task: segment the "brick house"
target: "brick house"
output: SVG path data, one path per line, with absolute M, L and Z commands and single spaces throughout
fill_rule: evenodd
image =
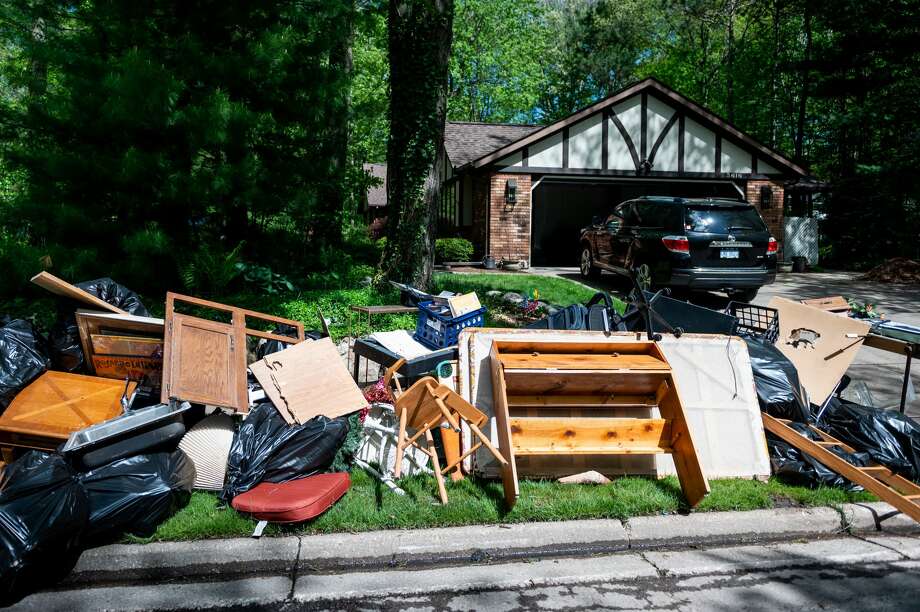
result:
M 473 241 L 478 256 L 491 255 L 497 259 L 522 260 L 531 265 L 577 265 L 578 232 L 596 215 L 607 215 L 615 204 L 642 195 L 746 199 L 758 208 L 778 242 L 783 240 L 784 185 L 806 176 L 803 168 L 651 77 L 548 126 L 448 122 L 445 128 L 443 165 L 440 169 L 442 200 L 438 216 L 440 236 L 463 236 Z

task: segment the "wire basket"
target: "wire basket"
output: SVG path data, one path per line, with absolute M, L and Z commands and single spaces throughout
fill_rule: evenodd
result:
M 746 335 L 764 339 L 771 343 L 775 343 L 779 336 L 779 318 L 778 311 L 774 308 L 739 302 L 731 301 L 726 308 L 726 313 L 737 318 L 737 334 Z

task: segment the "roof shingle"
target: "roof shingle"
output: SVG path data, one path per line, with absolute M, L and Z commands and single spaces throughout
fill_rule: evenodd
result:
M 531 125 L 503 124 L 471 123 L 463 122 L 448 122 L 445 126 L 444 144 L 448 156 L 453 167 L 457 168 L 528 135 L 542 127 Z

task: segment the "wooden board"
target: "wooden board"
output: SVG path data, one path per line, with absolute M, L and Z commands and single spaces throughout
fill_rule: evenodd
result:
M 365 407 L 368 403 L 350 375 L 330 337 L 317 340 L 301 343 L 267 356 L 251 365 L 250 369 L 280 413 L 288 422 L 302 424 L 316 416 L 321 415 L 332 418 L 352 413 Z
M 76 313 L 76 320 L 84 354 L 90 373 L 103 377 L 124 380 L 126 376 L 133 380 L 156 388 L 160 387 L 162 378 L 165 325 L 163 319 L 148 317 L 140 317 L 128 314 L 103 313 L 79 309 Z M 100 337 L 109 338 L 130 338 L 134 341 L 144 343 L 152 342 L 159 345 L 160 351 L 145 355 L 105 354 L 106 349 L 113 349 L 112 340 L 101 339 L 103 350 L 98 352 L 95 339 Z
M 448 305 L 450 309 L 452 317 L 458 317 L 480 309 L 482 307 L 477 295 L 475 292 L 464 294 L 447 298 Z
M 132 382 L 126 386 L 124 381 L 53 371 L 43 374 L 19 393 L 0 417 L 0 444 L 33 448 L 53 449 L 73 433 L 94 424 L 116 417 L 122 413 L 121 399 L 127 388 L 127 397 L 132 395 L 137 385 Z
M 860 485 L 914 520 L 920 523 L 920 486 L 896 474 L 886 467 L 875 463 L 862 467 L 851 464 L 825 447 L 826 443 L 836 445 L 851 453 L 857 450 L 841 442 L 830 435 L 814 427 L 809 428 L 822 438 L 823 443 L 813 441 L 787 425 L 789 421 L 778 419 L 764 413 L 762 416 L 765 429 L 779 437 L 784 441 L 819 461 L 830 469 L 856 484 Z
M 563 453 L 572 454 L 650 454 L 671 452 L 670 443 L 670 422 L 664 419 L 599 418 L 553 418 L 543 417 L 531 418 L 511 417 L 510 422 L 512 440 L 516 455 Z
M 582 371 L 566 371 L 552 370 L 540 371 L 535 369 L 519 370 L 505 369 L 505 381 L 509 393 L 516 395 L 535 395 L 540 394 L 563 395 L 641 395 L 654 394 L 668 375 L 667 371 L 653 370 L 644 370 L 633 372 L 619 370 L 615 371 L 592 370 Z
M 610 354 L 544 353 L 521 354 L 523 353 L 502 354 L 501 358 L 504 366 L 509 369 L 528 369 L 587 370 L 652 370 L 669 371 L 667 364 L 653 356 L 647 355 L 621 354 L 615 352 Z
M 160 362 L 163 349 L 163 338 L 149 338 L 134 336 L 123 336 L 100 334 L 91 334 L 90 336 L 93 352 L 98 355 L 112 356 L 110 355 L 137 357 L 151 357 L 160 356 Z
M 163 358 L 136 357 L 113 355 L 92 355 L 89 362 L 97 377 L 122 380 L 129 379 L 136 382 L 142 381 L 158 386 L 162 376 Z
M 121 314 L 128 314 L 126 311 L 108 303 L 97 297 L 47 272 L 43 271 L 31 278 L 31 282 L 57 295 L 77 301 L 90 306 L 110 312 Z
M 169 292 L 166 298 L 166 316 L 161 401 L 166 404 L 171 398 L 229 408 L 238 412 L 248 412 L 249 404 L 246 376 L 247 363 L 246 338 L 250 336 L 292 344 L 304 341 L 304 330 L 301 322 L 193 297 Z M 217 322 L 175 312 L 177 302 L 230 314 L 231 324 Z M 246 327 L 248 318 L 290 326 L 296 330 L 296 338 Z
M 779 311 L 779 336 L 775 345 L 796 367 L 801 382 L 808 394 L 810 402 L 821 406 L 832 393 L 851 364 L 870 329 L 870 325 L 865 322 L 837 315 L 787 299 L 775 297 L 770 301 L 769 306 Z M 817 338 L 813 342 L 803 341 L 803 337 Z
M 494 394 L 494 407 L 499 445 L 499 450 L 508 462 L 506 465 L 500 466 L 500 470 L 507 509 L 513 508 L 520 493 L 517 473 L 516 462 L 508 412 L 507 397 L 507 391 L 505 387 L 503 367 L 498 356 L 496 343 L 493 343 L 491 351 L 490 368 Z
M 850 309 L 849 304 L 846 299 L 839 295 L 837 296 L 832 296 L 817 298 L 801 300 L 801 303 L 825 311 L 839 313 L 848 313 Z

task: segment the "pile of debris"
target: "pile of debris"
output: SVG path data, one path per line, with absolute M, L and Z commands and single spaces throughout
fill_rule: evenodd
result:
M 3 319 L 0 329 L 0 446 L 5 464 L 0 480 L 0 600 L 8 601 L 66 574 L 84 548 L 119 539 L 125 535 L 152 536 L 159 524 L 188 502 L 192 489 L 217 490 L 224 501 L 262 521 L 295 522 L 315 517 L 336 502 L 349 488 L 346 440 L 351 430 L 360 435 L 360 418 L 368 403 L 346 368 L 331 340 L 320 332 L 306 332 L 300 322 L 174 293 L 166 294 L 164 319 L 152 318 L 136 294 L 107 278 L 73 285 L 43 271 L 32 281 L 61 297 L 58 318 L 47 338 L 27 321 Z M 280 503 L 277 487 L 289 487 Z
M 377 309 L 417 309 L 416 329 L 380 332 L 352 340 L 345 362 L 326 331 L 306 331 L 300 322 L 191 296 L 167 293 L 164 319 L 150 317 L 137 295 L 107 278 L 73 286 L 44 272 L 32 280 L 61 297 L 59 318 L 47 338 L 26 321 L 0 320 L 0 445 L 7 463 L 0 477 L 0 596 L 5 602 L 67 573 L 83 549 L 130 534 L 149 536 L 198 489 L 215 491 L 226 504 L 259 520 L 257 536 L 268 522 L 300 522 L 316 518 L 348 492 L 352 464 L 366 470 L 399 496 L 401 476 L 430 473 L 442 504 L 449 503 L 447 482 L 473 474 L 501 479 L 508 508 L 522 495 L 518 477 L 560 478 L 564 482 L 600 482 L 617 475 L 677 476 L 690 508 L 706 497 L 710 478 L 766 478 L 775 473 L 803 484 L 865 488 L 920 521 L 920 426 L 903 414 L 850 401 L 861 396 L 845 374 L 863 344 L 908 355 L 920 342 L 920 329 L 885 321 L 850 318 L 847 301 L 837 297 L 804 303 L 775 298 L 768 307 L 732 302 L 721 312 L 634 288 L 624 313 L 602 292 L 585 304 L 540 307 L 548 315 L 521 328 L 486 328 L 486 312 L 475 293 L 431 295 L 400 284 L 404 304 Z
M 907 258 L 899 257 L 890 259 L 868 271 L 863 277 L 863 279 L 873 281 L 887 283 L 900 283 L 913 284 L 920 283 L 920 262 Z

